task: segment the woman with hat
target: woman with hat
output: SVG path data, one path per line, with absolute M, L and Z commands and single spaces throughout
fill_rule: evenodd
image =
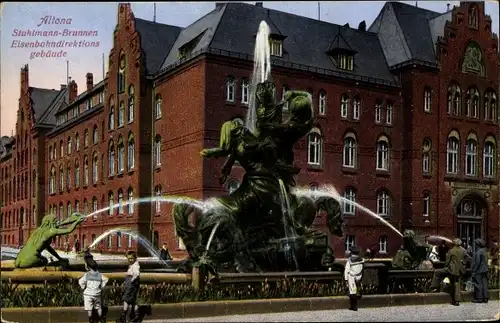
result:
M 433 279 L 431 285 L 431 289 L 434 293 L 439 291 L 439 286 L 445 277 L 450 280 L 451 290 L 450 289 L 451 304 L 455 306 L 459 306 L 460 294 L 460 277 L 464 275 L 465 270 L 464 259 L 464 251 L 461 247 L 462 243 L 461 239 L 455 238 L 452 242 L 452 246 L 446 254 L 446 259 L 444 268 L 435 270 Z
M 360 255 L 360 250 L 355 246 L 351 246 L 349 250 L 350 251 L 348 259 L 345 266 L 344 275 L 345 281 L 347 282 L 349 290 L 350 307 L 349 309 L 354 311 L 358 311 L 358 298 L 360 298 L 360 283 L 362 278 L 364 266 L 364 259 Z

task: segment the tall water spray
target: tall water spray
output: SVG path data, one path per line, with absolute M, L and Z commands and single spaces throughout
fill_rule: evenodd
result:
M 249 107 L 246 118 L 246 128 L 250 130 L 253 133 L 255 129 L 256 117 L 256 100 L 255 96 L 257 87 L 258 84 L 269 79 L 271 75 L 271 56 L 269 40 L 270 33 L 270 29 L 268 25 L 265 21 L 261 21 L 258 29 L 254 51 L 254 63 L 249 94 Z

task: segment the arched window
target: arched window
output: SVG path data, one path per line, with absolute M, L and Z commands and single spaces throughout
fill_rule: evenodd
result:
M 51 169 L 50 173 L 49 186 L 50 194 L 54 194 L 55 193 L 56 177 L 56 171 L 54 166 L 52 166 Z
M 385 190 L 382 190 L 378 192 L 377 197 L 377 214 L 380 216 L 386 217 L 390 216 L 391 204 L 391 198 L 389 192 Z
M 97 197 L 94 196 L 92 199 L 92 212 L 96 212 L 98 209 L 98 202 Z M 93 218 L 95 219 L 97 218 L 97 214 L 95 214 Z
M 471 6 L 468 12 L 468 23 L 469 27 L 477 29 L 478 27 L 478 11 L 476 5 L 471 5 Z
M 483 176 L 487 178 L 494 178 L 496 173 L 496 143 L 494 137 L 488 136 L 485 141 L 483 151 Z
M 122 189 L 119 189 L 118 192 L 118 202 L 119 206 L 118 213 L 121 215 L 125 213 L 124 206 L 124 198 Z
M 32 181 L 31 186 L 32 194 L 32 198 L 35 198 L 36 196 L 36 191 L 38 187 L 37 178 L 37 174 L 35 170 L 33 170 L 32 175 Z M 1 190 L 3 193 L 4 191 L 3 186 Z M 5 201 L 5 198 L 4 200 L 2 195 L 2 201 Z M 0 181 L 1 183 L 1 178 Z
M 98 156 L 97 152 L 94 152 L 92 160 L 92 181 L 94 185 L 97 184 L 98 180 Z
M 80 140 L 79 139 L 79 135 L 77 132 L 75 135 L 75 151 L 79 151 Z
M 452 113 L 458 117 L 461 113 L 461 91 L 460 87 L 456 84 L 453 84 L 449 86 L 448 91 L 448 99 L 447 112 L 448 114 L 452 114 Z
M 376 149 L 376 170 L 383 171 L 388 171 L 389 169 L 389 141 L 387 137 L 386 136 L 382 136 L 377 140 Z
M 79 213 L 80 211 L 80 204 L 78 200 L 75 200 L 74 207 L 75 212 Z
M 155 210 L 158 215 L 161 211 L 161 202 L 159 198 L 161 197 L 162 191 L 161 185 L 159 185 L 155 187 L 155 195 L 157 199 L 156 198 L 155 205 Z
M 485 93 L 484 98 L 484 119 L 490 121 L 496 121 L 497 109 L 497 100 L 495 92 L 494 93 L 491 89 Z
M 69 190 L 70 190 L 71 184 L 71 166 L 70 162 L 67 163 L 66 172 L 66 189 Z
M 74 175 L 74 180 L 75 186 L 77 189 L 80 185 L 80 172 L 79 163 L 77 159 L 75 162 Z
M 474 137 L 469 137 L 466 144 L 466 150 L 465 171 L 466 175 L 471 176 L 476 176 L 477 174 L 477 142 L 474 135 Z
M 431 141 L 429 138 L 425 138 L 423 142 L 422 151 L 422 172 L 425 176 L 426 175 L 430 174 L 431 170 Z
M 84 134 L 84 147 L 87 148 L 89 144 L 89 133 L 88 129 L 85 129 Z
M 89 180 L 89 166 L 88 157 L 86 154 L 84 157 L 84 179 L 83 184 L 84 186 L 88 186 Z
M 355 97 L 353 100 L 353 120 L 358 120 L 360 119 L 361 105 L 361 100 L 359 97 Z
M 341 111 L 341 118 L 347 118 L 348 114 L 349 98 L 347 95 L 348 94 L 343 94 L 341 98 L 341 103 L 340 107 Z
M 97 125 L 94 125 L 93 130 L 93 143 L 94 145 L 98 144 L 99 140 L 98 128 Z
M 115 128 L 114 123 L 114 118 L 115 120 L 114 113 L 114 108 L 115 110 L 114 104 L 114 100 L 112 96 L 109 101 L 109 106 L 108 123 L 108 128 L 109 130 L 113 130 Z
M 388 102 L 386 108 L 386 124 L 391 125 L 393 122 L 393 104 L 390 102 Z
M 69 156 L 72 152 L 72 142 L 71 137 L 68 137 L 67 142 L 67 152 Z
M 235 81 L 234 77 L 230 76 L 229 76 L 226 81 L 226 101 L 229 102 L 234 102 L 235 96 Z
M 430 87 L 425 87 L 424 92 L 424 111 L 427 112 L 431 112 L 431 106 L 432 100 L 431 95 L 431 91 Z
M 126 66 L 126 62 L 125 55 L 121 53 L 120 58 L 118 74 L 118 93 L 123 93 L 125 90 L 125 81 L 126 83 L 125 77 L 126 71 L 125 73 Z
M 376 123 L 380 123 L 381 122 L 382 114 L 382 102 L 378 100 L 377 100 L 375 104 L 375 121 Z
M 242 86 L 241 88 L 242 92 L 241 103 L 246 104 L 250 103 L 249 102 L 249 82 L 248 78 L 243 78 L 242 81 Z
M 86 198 L 84 198 L 83 203 L 83 213 L 84 215 L 88 215 L 89 213 L 88 206 L 88 202 Z
M 128 91 L 128 122 L 131 123 L 134 119 L 134 103 L 135 99 L 134 86 L 132 85 L 130 85 Z
M 134 153 L 135 148 L 135 144 L 134 137 L 133 133 L 129 133 L 128 139 L 128 143 L 127 162 L 127 166 L 128 170 L 130 170 L 134 169 L 135 163 L 135 151 Z
M 125 105 L 123 101 L 120 101 L 119 105 L 118 116 L 118 127 L 122 127 L 124 126 L 125 118 Z
M 129 216 L 133 214 L 134 212 L 134 204 L 130 202 L 133 201 L 134 197 L 134 193 L 132 187 L 129 187 L 128 190 L 128 214 Z
M 62 192 L 64 187 L 64 172 L 63 167 L 64 166 L 60 165 L 59 170 L 59 191 Z
M 113 176 L 115 173 L 115 150 L 113 141 L 110 141 L 108 148 L 108 174 L 109 176 Z
M 60 157 L 61 159 L 64 155 L 64 143 L 62 139 L 60 142 L 60 147 L 59 145 L 60 151 Z
M 447 145 L 447 159 L 446 172 L 449 174 L 458 174 L 459 164 L 459 149 L 460 143 L 458 134 L 455 130 L 448 136 Z
M 118 174 L 123 174 L 125 165 L 124 166 L 125 160 L 125 149 L 123 140 L 122 136 L 120 136 L 118 141 L 118 145 L 117 149 L 118 153 Z
M 60 222 L 64 217 L 64 206 L 62 202 L 59 204 L 58 219 Z
M 479 110 L 479 93 L 477 89 L 476 88 L 472 88 L 467 91 L 466 98 L 466 109 L 465 114 L 467 117 L 478 118 Z
M 327 99 L 326 93 L 324 90 L 320 90 L 319 92 L 318 103 L 318 112 L 320 115 L 324 115 L 326 113 Z
M 356 167 L 357 153 L 357 142 L 356 137 L 353 133 L 349 133 L 344 137 L 343 158 L 343 167 L 347 167 L 352 168 Z
M 72 203 L 71 202 L 67 202 L 67 217 L 69 218 L 73 213 L 72 207 Z
M 422 213 L 424 217 L 428 217 L 430 213 L 430 193 L 428 192 L 424 192 L 423 197 L 423 209 Z
M 320 130 L 316 128 L 313 128 L 308 135 L 308 164 L 314 166 L 321 166 L 322 160 L 322 138 Z
M 161 118 L 162 114 L 162 98 L 160 94 L 157 94 L 155 98 L 155 118 L 157 119 Z
M 113 216 L 114 214 L 114 195 L 112 191 L 109 191 L 108 194 L 109 209 L 108 212 L 109 216 Z
M 350 187 L 349 187 L 345 189 L 344 194 L 344 198 L 343 206 L 344 214 L 349 215 L 354 215 L 356 210 L 355 204 L 356 200 L 356 192 L 354 188 Z
M 154 158 L 156 166 L 161 166 L 161 139 L 160 135 L 156 135 L 155 137 L 154 148 Z

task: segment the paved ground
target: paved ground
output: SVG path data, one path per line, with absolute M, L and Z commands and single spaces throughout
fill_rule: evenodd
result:
M 493 301 L 486 304 L 463 303 L 458 307 L 446 304 L 415 306 L 405 306 L 361 309 L 357 312 L 346 310 L 312 311 L 280 313 L 225 316 L 203 318 L 160 320 L 149 320 L 143 322 L 147 323 L 174 322 L 307 322 L 311 321 L 322 322 L 412 322 L 426 321 L 428 322 L 477 321 L 494 321 L 496 316 L 500 311 L 500 301 Z

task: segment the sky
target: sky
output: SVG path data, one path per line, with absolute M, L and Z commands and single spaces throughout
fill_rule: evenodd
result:
M 1 71 L 0 88 L 0 135 L 10 135 L 15 128 L 20 86 L 20 70 L 25 64 L 29 64 L 29 86 L 52 89 L 59 89 L 61 84 L 66 84 L 67 66 L 69 60 L 69 75 L 79 85 L 79 93 L 84 91 L 86 82 L 85 75 L 89 72 L 94 74 L 94 85 L 103 79 L 102 56 L 104 52 L 106 62 L 112 45 L 113 31 L 117 21 L 118 3 L 92 2 L 67 3 L 43 2 L 23 3 L 19 2 L 3 2 L 1 9 L 0 34 L 0 67 Z M 12 48 L 14 40 L 32 41 L 49 39 L 41 37 L 21 37 L 13 35 L 15 29 L 22 30 L 34 29 L 39 30 L 57 30 L 62 31 L 66 28 L 84 31 L 95 31 L 94 36 L 80 37 L 64 37 L 65 40 L 86 40 L 95 42 L 99 41 L 99 47 L 79 48 L 65 48 L 66 57 L 31 58 L 32 52 L 41 50 L 30 48 Z M 340 1 L 320 2 L 320 16 L 321 20 L 342 25 L 348 23 L 355 28 L 364 19 L 369 27 L 384 5 L 385 1 L 358 1 L 354 2 Z M 157 2 L 156 7 L 156 22 L 185 27 L 215 8 L 215 2 Z M 318 19 L 318 2 L 265 2 L 264 7 Z M 153 3 L 131 3 L 135 17 L 153 21 L 154 9 Z M 417 6 L 439 12 L 445 12 L 447 4 L 458 5 L 458 1 L 419 1 Z M 485 5 L 486 14 L 491 15 L 493 22 L 492 30 L 498 34 L 499 28 L 499 16 L 498 2 L 489 0 Z M 56 18 L 71 19 L 71 25 L 57 25 L 43 24 L 37 27 L 47 15 Z M 52 37 L 51 40 L 62 40 L 62 37 Z M 410 4 L 415 5 L 415 1 L 409 1 Z

